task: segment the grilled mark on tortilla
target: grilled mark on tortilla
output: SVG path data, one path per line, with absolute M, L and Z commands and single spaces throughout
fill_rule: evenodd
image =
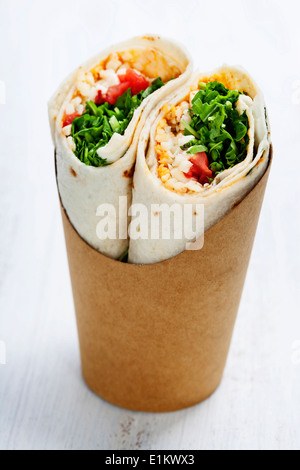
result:
M 143 39 L 155 42 L 156 40 L 160 40 L 160 38 L 158 35 L 157 38 L 150 36 L 144 36 Z
M 71 167 L 70 166 L 70 171 L 71 175 L 75 178 L 77 178 L 77 174 L 75 170 Z
M 123 174 L 123 177 L 128 178 L 132 178 L 134 173 L 135 167 L 135 163 L 130 170 L 125 170 Z

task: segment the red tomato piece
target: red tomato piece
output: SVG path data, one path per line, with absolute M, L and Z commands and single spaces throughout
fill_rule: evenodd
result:
M 118 85 L 110 87 L 105 95 L 100 91 L 102 90 L 98 91 L 98 95 L 96 96 L 95 103 L 96 105 L 100 105 L 104 103 L 108 103 L 112 105 L 116 104 L 118 98 L 124 94 L 130 87 L 130 83 L 121 83 Z
M 106 102 L 105 95 L 104 96 L 101 90 L 99 90 L 95 100 L 95 104 L 98 105 L 100 105 Z
M 78 113 L 74 113 L 70 115 L 65 115 L 63 119 L 63 124 L 62 126 L 63 128 L 69 125 L 71 125 L 76 118 L 81 116 L 82 115 Z
M 106 102 L 112 105 L 115 105 L 119 97 L 121 97 L 130 87 L 132 95 L 136 95 L 142 91 L 146 90 L 150 86 L 150 82 L 143 76 L 132 69 L 128 69 L 125 74 L 118 75 L 121 84 L 110 87 L 105 95 L 100 90 L 95 100 L 95 104 L 100 105 Z
M 188 173 L 184 173 L 184 174 L 186 177 L 187 178 L 192 178 L 198 181 L 198 177 L 196 168 L 193 166 L 192 166 L 189 171 Z
M 121 97 L 131 86 L 129 82 L 125 82 L 123 83 L 118 84 L 120 85 L 113 86 L 109 88 L 105 97 L 105 101 L 112 105 L 115 105 L 119 97 Z
M 150 85 L 150 83 L 145 77 L 134 70 L 132 69 L 128 69 L 125 74 L 121 75 L 117 75 L 121 83 L 129 83 L 132 93 L 132 95 L 136 95 L 142 91 L 146 90 Z
M 210 180 L 213 176 L 213 172 L 211 170 L 210 171 L 208 158 L 205 152 L 200 153 L 196 154 L 190 159 L 191 164 L 192 162 L 192 167 L 191 167 L 189 172 L 184 175 L 188 178 L 192 178 L 196 179 L 199 183 L 203 185 L 207 183 L 209 183 L 209 178 Z

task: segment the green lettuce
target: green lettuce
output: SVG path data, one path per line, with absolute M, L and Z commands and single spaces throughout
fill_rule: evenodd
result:
M 143 100 L 162 87 L 164 83 L 159 77 L 144 91 L 136 95 L 132 96 L 131 89 L 127 90 L 117 101 L 115 106 L 105 103 L 98 106 L 93 102 L 87 102 L 85 111 L 83 115 L 75 119 L 72 124 L 72 136 L 76 146 L 75 154 L 80 161 L 89 166 L 99 167 L 109 165 L 106 160 L 101 158 L 97 153 L 98 150 L 108 144 L 114 133 L 124 134 L 132 119 L 135 111 L 141 104 Z
M 190 113 L 192 120 L 190 124 L 183 120 L 182 123 L 185 129 L 185 135 L 194 137 L 195 138 L 181 148 L 192 155 L 201 152 L 206 152 L 208 157 L 210 168 L 216 175 L 227 169 L 231 168 L 246 159 L 249 142 L 249 121 L 245 111 L 241 116 L 235 107 L 242 92 L 229 90 L 222 83 L 214 82 L 200 85 L 200 90 L 193 99 Z

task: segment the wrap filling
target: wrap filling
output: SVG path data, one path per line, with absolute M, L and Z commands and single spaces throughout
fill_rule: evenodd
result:
M 167 82 L 178 77 L 181 73 L 178 67 L 159 52 L 154 50 L 133 50 L 120 53 L 113 53 L 104 61 L 89 72 L 85 72 L 80 68 L 75 89 L 70 101 L 66 106 L 61 124 L 62 130 L 67 139 L 70 148 L 81 162 L 89 166 L 99 167 L 109 165 L 114 162 L 103 157 L 102 149 L 108 144 L 114 134 L 124 135 L 133 118 L 135 112 L 146 98 L 159 89 Z
M 217 177 L 226 170 L 231 169 L 246 159 L 250 140 L 250 125 L 246 109 L 252 106 L 252 99 L 244 93 L 234 90 L 230 90 L 223 84 L 217 81 L 206 83 L 200 82 L 197 90 L 192 90 L 189 96 L 177 106 L 166 107 L 163 118 L 158 125 L 155 138 L 155 148 L 157 159 L 157 172 L 158 176 L 167 189 L 181 193 L 196 193 L 212 185 Z

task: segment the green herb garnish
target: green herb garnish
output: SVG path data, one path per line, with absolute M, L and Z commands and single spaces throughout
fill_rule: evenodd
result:
M 72 134 L 76 147 L 75 154 L 81 162 L 89 166 L 99 167 L 109 165 L 106 160 L 101 158 L 97 153 L 98 150 L 108 144 L 114 133 L 124 134 L 133 117 L 135 111 L 145 99 L 157 90 L 164 86 L 164 83 L 159 77 L 144 91 L 132 97 L 131 89 L 128 90 L 119 98 L 114 106 L 107 103 L 102 104 L 98 106 L 92 102 L 87 102 L 85 113 L 81 116 L 75 119 L 72 124 Z
M 238 91 L 232 91 L 228 89 L 221 83 L 216 81 L 208 84 L 200 83 L 200 90 L 193 99 L 190 113 L 192 120 L 190 124 L 182 120 L 186 136 L 192 135 L 195 139 L 182 147 L 183 150 L 187 150 L 189 154 L 193 155 L 200 152 L 206 152 L 209 160 L 210 168 L 216 175 L 227 169 L 231 168 L 246 159 L 249 142 L 249 121 L 245 111 L 241 116 L 236 109 L 236 104 L 239 98 L 242 93 Z

